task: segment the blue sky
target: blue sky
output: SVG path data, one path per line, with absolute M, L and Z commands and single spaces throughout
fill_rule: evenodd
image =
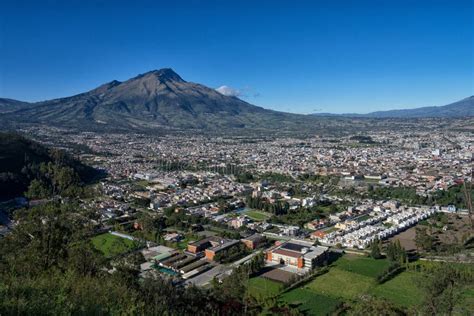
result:
M 420 1 L 362 1 L 183 1 L 10 1 L 0 2 L 0 96 L 29 101 L 35 101 L 67 96 L 86 91 L 112 79 L 123 80 L 153 69 L 171 67 L 186 80 L 201 83 L 214 88 L 225 85 L 240 91 L 242 98 L 254 104 L 273 109 L 298 113 L 325 112 L 341 113 L 352 112 L 363 113 L 378 110 L 447 104 L 474 94 L 474 5 L 472 0 Z

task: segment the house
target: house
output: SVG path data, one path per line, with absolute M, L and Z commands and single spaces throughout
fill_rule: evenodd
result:
M 312 230 L 316 230 L 325 226 L 326 224 L 326 220 L 322 219 L 316 219 L 312 221 L 305 224 L 305 228 Z
M 244 216 L 240 216 L 233 219 L 229 222 L 229 226 L 233 227 L 233 228 L 237 229 L 241 227 L 246 225 L 248 222 L 247 218 Z
M 163 236 L 165 241 L 178 242 L 184 238 L 182 234 L 176 233 L 169 233 Z
M 317 230 L 319 231 L 316 231 L 312 233 L 311 232 L 310 238 L 313 239 L 320 239 L 325 237 L 327 233 L 321 230 Z
M 278 233 L 282 236 L 296 236 L 298 235 L 300 231 L 300 227 L 298 226 L 282 225 L 277 226 L 280 228 L 280 233 Z
M 344 229 L 342 230 L 348 229 L 352 227 L 356 227 L 358 224 L 358 222 L 354 220 L 347 220 L 343 222 L 338 222 L 334 227 L 338 229 Z

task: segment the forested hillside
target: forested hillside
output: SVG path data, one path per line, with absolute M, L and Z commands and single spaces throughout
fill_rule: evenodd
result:
M 26 194 L 28 196 L 32 198 L 43 198 L 50 194 L 72 195 L 74 190 L 78 190 L 80 184 L 91 180 L 97 173 L 93 168 L 86 166 L 75 160 L 63 151 L 54 149 L 49 149 L 36 142 L 30 140 L 16 134 L 8 133 L 0 133 L 0 200 L 12 198 Z

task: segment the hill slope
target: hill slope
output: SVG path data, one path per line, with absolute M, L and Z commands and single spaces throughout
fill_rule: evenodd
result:
M 367 114 L 368 117 L 390 117 L 411 118 L 434 117 L 459 117 L 474 116 L 474 95 L 469 97 L 461 100 L 447 105 L 441 106 L 435 106 L 401 110 L 380 111 L 374 112 Z
M 99 174 L 96 170 L 73 159 L 64 152 L 56 150 L 52 150 L 38 143 L 16 134 L 8 133 L 0 133 L 0 201 L 6 199 L 22 195 L 26 190 L 31 180 L 37 178 L 39 173 L 38 169 L 41 163 L 59 163 L 63 166 L 71 167 L 78 175 L 82 181 L 89 181 Z
M 27 108 L 32 105 L 30 103 L 21 101 L 3 98 L 0 98 L 0 114 L 2 114 L 16 111 Z
M 451 118 L 474 117 L 474 96 L 471 96 L 456 102 L 442 106 L 434 106 L 411 109 L 404 109 L 372 112 L 367 114 L 360 114 L 350 113 L 344 114 L 318 113 L 312 115 L 316 116 L 329 116 L 333 117 L 336 116 L 370 118 Z

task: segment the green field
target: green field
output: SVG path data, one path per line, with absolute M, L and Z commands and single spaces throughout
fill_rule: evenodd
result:
M 283 284 L 261 277 L 255 277 L 250 279 L 249 280 L 249 294 L 255 298 L 264 299 L 262 298 L 272 297 L 278 295 L 283 288 Z
M 391 301 L 397 305 L 407 307 L 415 305 L 421 302 L 423 298 L 423 294 L 421 290 L 417 285 L 417 280 L 421 277 L 415 272 L 403 272 L 394 278 L 382 284 L 378 285 L 371 290 L 370 293 L 378 297 L 384 298 Z
M 256 221 L 262 221 L 267 219 L 271 217 L 272 216 L 264 212 L 256 210 L 249 210 L 244 212 L 244 214 Z
M 311 282 L 307 284 L 304 288 L 308 289 L 320 294 L 336 298 L 343 298 L 348 299 L 355 298 L 362 294 L 367 292 L 374 284 L 376 282 L 372 278 L 355 273 L 350 272 L 336 268 L 332 268 L 329 272 L 317 277 Z
M 329 314 L 334 311 L 340 302 L 355 299 L 365 294 L 370 294 L 380 298 L 383 298 L 401 307 L 410 307 L 419 304 L 423 298 L 421 291 L 417 287 L 415 280 L 418 275 L 414 272 L 404 272 L 384 284 L 378 285 L 374 278 L 358 273 L 343 270 L 338 267 L 333 267 L 329 272 L 315 278 L 314 280 L 300 288 L 295 289 L 281 295 L 280 300 L 287 303 L 291 306 L 297 307 L 300 311 L 309 315 L 324 315 Z
M 319 294 L 307 289 L 298 288 L 282 294 L 280 298 L 283 302 L 289 303 L 288 304 L 293 307 L 297 307 L 299 311 L 307 315 L 325 315 L 329 314 L 336 309 L 337 305 L 341 302 L 337 299 L 327 296 Z
M 301 286 L 279 295 L 279 301 L 296 308 L 305 315 L 327 315 L 335 311 L 340 303 L 355 300 L 359 300 L 361 296 L 371 296 L 389 301 L 400 308 L 407 310 L 422 304 L 424 297 L 423 291 L 419 286 L 420 281 L 423 277 L 420 272 L 410 271 L 404 271 L 382 284 L 377 283 L 377 277 L 390 263 L 385 259 L 376 260 L 368 257 L 346 254 L 341 257 L 335 262 L 331 264 L 328 272 L 318 276 Z M 474 306 L 474 290 L 468 286 L 462 290 L 460 299 L 455 308 L 455 314 L 468 315 Z M 438 263 L 428 262 L 421 262 L 417 265 L 433 265 Z M 255 291 L 259 291 L 256 287 Z
M 376 283 L 376 278 L 390 263 L 386 260 L 376 260 L 371 258 L 353 255 L 344 255 L 331 265 L 329 272 L 318 276 L 308 283 L 299 288 L 294 289 L 280 295 L 280 300 L 298 308 L 300 311 L 309 315 L 324 315 L 329 314 L 334 311 L 340 302 L 355 299 L 362 295 L 369 294 L 377 297 L 386 299 L 401 307 L 409 307 L 418 304 L 422 301 L 422 293 L 417 287 L 415 278 L 419 277 L 416 272 L 403 272 L 392 279 L 380 285 Z
M 474 309 L 474 287 L 470 287 L 466 289 L 461 293 L 461 298 L 460 302 L 456 305 L 454 314 L 464 315 L 468 315 L 469 311 L 473 311 Z
M 120 254 L 125 253 L 138 247 L 139 243 L 131 240 L 113 235 L 109 233 L 98 235 L 92 238 L 91 241 L 95 248 L 103 253 L 106 258 L 111 258 Z
M 346 255 L 337 260 L 335 264 L 336 267 L 342 270 L 355 273 L 373 278 L 375 278 L 383 272 L 390 264 L 388 260 L 381 259 L 375 260 L 371 258 L 354 255 Z

